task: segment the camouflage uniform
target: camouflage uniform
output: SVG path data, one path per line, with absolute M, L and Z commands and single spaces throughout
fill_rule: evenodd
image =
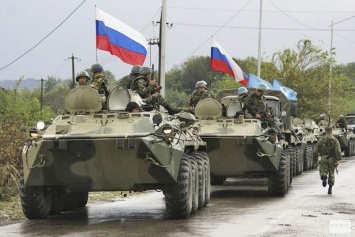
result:
M 95 76 L 91 85 L 90 86 L 95 89 L 100 93 L 98 94 L 105 94 L 105 90 L 104 87 L 106 85 L 108 85 L 108 80 L 105 75 L 101 74 L 98 74 L 100 75 Z
M 154 106 L 159 105 L 161 105 L 166 108 L 170 107 L 166 100 L 165 100 L 161 94 L 157 93 L 155 93 L 155 86 L 149 83 L 149 81 L 144 75 L 140 75 L 132 82 L 131 87 L 132 90 L 136 91 L 137 95 L 138 93 L 143 100 L 148 104 L 150 104 Z
M 347 124 L 348 126 L 346 119 L 344 118 L 340 118 L 336 123 L 338 127 L 343 128 L 347 128 Z
M 130 89 L 131 87 L 131 85 L 134 80 L 135 79 L 136 79 L 138 75 L 137 74 L 135 75 L 132 74 L 128 75 L 124 77 L 119 81 L 118 85 L 124 86 L 125 88 Z
M 195 108 L 197 104 L 200 100 L 202 100 L 206 98 L 211 98 L 211 94 L 206 90 L 203 92 L 202 93 L 197 90 L 199 89 L 197 89 L 193 91 L 189 99 L 188 105 L 191 107 Z
M 241 94 L 243 95 L 238 95 L 238 100 L 240 104 L 242 107 L 243 112 L 245 113 L 246 107 L 246 100 L 248 96 L 247 94 Z
M 341 150 L 339 142 L 334 136 L 330 134 L 331 135 L 325 135 L 318 141 L 313 154 L 314 154 L 314 160 L 318 160 L 318 153 L 320 154 L 321 158 L 320 162 L 319 163 L 319 170 L 321 178 L 321 180 L 323 176 L 327 176 L 329 172 L 329 175 L 328 184 L 332 186 L 334 186 L 335 180 L 334 173 L 335 167 L 334 163 L 341 160 Z
M 245 113 L 246 113 L 245 117 L 246 119 L 250 119 L 255 118 L 256 113 L 257 114 L 261 115 L 261 121 L 266 121 L 270 127 L 274 128 L 279 133 L 281 132 L 279 127 L 276 124 L 274 119 L 270 117 L 267 117 L 266 114 L 270 114 L 270 111 L 265 98 L 263 95 L 259 96 L 257 94 L 253 93 L 246 98 L 245 106 L 246 110 Z

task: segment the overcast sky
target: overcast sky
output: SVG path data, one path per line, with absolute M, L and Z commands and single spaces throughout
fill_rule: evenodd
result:
M 17 81 L 21 76 L 38 79 L 53 76 L 63 79 L 71 78 L 71 60 L 67 60 L 72 54 L 81 60 L 75 60 L 76 72 L 90 67 L 96 60 L 95 27 L 95 5 L 102 10 L 122 21 L 139 31 L 148 39 L 159 35 L 159 26 L 155 26 L 151 23 L 160 19 L 161 0 L 88 0 L 75 11 L 71 17 L 41 43 L 13 64 L 0 71 L 0 80 L 12 79 Z M 174 25 L 167 30 L 166 66 L 167 72 L 175 65 L 181 65 L 189 56 L 210 55 L 211 39 L 212 35 L 232 57 L 243 59 L 250 56 L 258 58 L 258 36 L 260 0 L 167 0 L 167 21 Z M 333 46 L 336 50 L 336 59 L 338 63 L 355 62 L 355 0 L 263 0 L 262 33 L 262 46 L 263 58 L 270 58 L 273 53 L 288 48 L 294 48 L 299 40 L 307 38 L 312 40 L 314 44 L 325 50 L 329 50 L 331 43 L 331 36 L 330 25 L 334 20 Z M 39 43 L 42 39 L 59 25 L 81 4 L 84 0 L 63 0 L 59 1 L 39 0 L 1 0 L 0 19 L 2 31 L 1 38 L 2 46 L 0 50 L 0 68 L 4 67 Z M 114 73 L 117 79 L 129 73 L 131 66 L 105 51 L 98 50 L 98 61 L 107 69 Z M 158 50 L 157 46 L 152 46 L 151 62 L 157 64 L 158 60 L 157 56 Z M 150 64 L 149 48 L 145 66 Z

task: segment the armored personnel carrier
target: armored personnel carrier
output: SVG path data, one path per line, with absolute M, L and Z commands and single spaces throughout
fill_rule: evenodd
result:
M 199 126 L 199 135 L 207 144 L 210 159 L 211 179 L 211 184 L 222 184 L 229 177 L 249 177 L 254 175 L 268 177 L 268 189 L 272 195 L 279 196 L 285 195 L 288 191 L 290 183 L 290 159 L 287 150 L 287 143 L 278 140 L 275 130 L 269 127 L 268 124 L 257 119 L 245 119 L 242 117 L 235 118 L 236 113 L 242 108 L 235 95 L 228 95 L 220 98 L 221 103 L 214 99 L 210 98 L 200 100 L 195 109 L 195 115 L 198 120 L 194 123 Z M 216 98 L 222 95 L 218 94 Z
M 59 116 L 45 130 L 43 123 L 30 130 L 30 139 L 24 147 L 22 156 L 23 168 L 21 172 L 20 189 L 22 209 L 27 219 L 36 219 L 45 218 L 53 214 L 59 214 L 64 211 L 86 206 L 88 199 L 88 192 L 103 191 L 129 191 L 162 190 L 165 196 L 166 209 L 169 215 L 174 218 L 185 218 L 208 204 L 210 196 L 210 176 L 209 159 L 206 153 L 206 145 L 196 133 L 196 128 L 192 127 L 195 117 L 188 113 L 178 116 L 170 116 L 156 110 L 131 113 L 124 110 L 129 101 L 141 101 L 140 97 L 133 92 L 121 86 L 112 89 L 105 103 L 107 108 L 103 110 L 103 100 L 95 90 L 88 86 L 80 86 L 70 91 L 65 101 L 65 114 Z

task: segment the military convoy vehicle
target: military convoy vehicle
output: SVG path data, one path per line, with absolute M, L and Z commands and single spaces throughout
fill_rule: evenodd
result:
M 96 90 L 88 86 L 79 86 L 70 91 L 65 101 L 65 113 L 57 117 L 47 128 L 40 122 L 36 128 L 30 129 L 30 139 L 24 147 L 22 156 L 23 168 L 21 172 L 20 187 L 21 201 L 23 212 L 28 219 L 40 219 L 55 214 L 85 206 L 88 200 L 88 192 L 103 191 L 129 191 L 162 190 L 165 196 L 166 209 L 169 215 L 174 218 L 185 218 L 208 204 L 210 197 L 210 171 L 209 158 L 206 152 L 206 144 L 196 133 L 196 128 L 192 125 L 195 117 L 189 113 L 173 116 L 154 110 L 147 112 L 130 113 L 125 111 L 126 104 L 131 101 L 140 101 L 140 97 L 120 85 L 112 89 L 105 103 Z M 276 144 L 272 146 L 278 149 L 264 151 L 260 149 L 259 153 L 263 155 L 273 155 L 269 163 L 270 169 L 276 172 L 279 167 L 281 150 Z M 286 166 L 285 157 L 280 166 Z M 108 108 L 103 108 L 104 103 Z
M 257 176 L 268 177 L 268 189 L 272 195 L 279 196 L 285 195 L 288 191 L 290 184 L 290 158 L 287 149 L 287 144 L 284 140 L 280 141 L 276 135 L 275 129 L 269 127 L 268 124 L 257 119 L 245 119 L 242 117 L 235 118 L 236 112 L 241 111 L 242 107 L 237 99 L 237 95 L 228 95 L 228 90 L 225 97 L 221 91 L 216 97 L 220 102 L 211 98 L 201 100 L 196 106 L 195 111 L 195 115 L 198 120 L 195 123 L 199 128 L 198 134 L 207 144 L 210 160 L 211 184 L 222 184 L 229 177 L 244 177 Z

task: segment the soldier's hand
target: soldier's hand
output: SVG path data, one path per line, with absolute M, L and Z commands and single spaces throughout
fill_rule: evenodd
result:
M 255 113 L 255 117 L 258 119 L 262 118 L 261 117 L 261 115 L 257 113 L 256 115 Z
M 336 167 L 339 165 L 339 161 L 335 161 L 334 164 L 335 168 Z

